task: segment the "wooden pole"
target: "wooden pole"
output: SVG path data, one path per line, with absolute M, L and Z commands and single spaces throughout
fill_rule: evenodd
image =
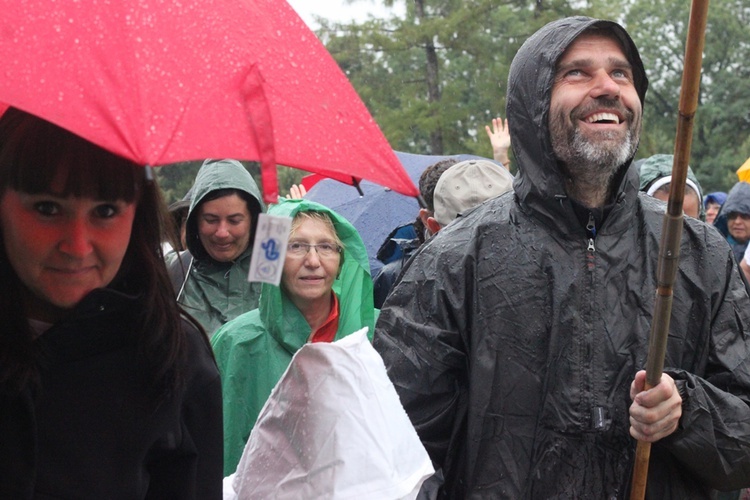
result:
M 681 90 L 670 193 L 662 230 L 657 269 L 657 286 L 646 367 L 646 389 L 652 388 L 660 382 L 663 369 L 672 305 L 672 294 L 678 266 L 683 217 L 682 211 L 689 159 L 691 150 L 693 124 L 698 102 L 703 51 L 708 8 L 708 0 L 693 0 L 691 6 Z M 631 500 L 642 500 L 645 495 L 651 446 L 650 442 L 638 441 L 631 487 Z

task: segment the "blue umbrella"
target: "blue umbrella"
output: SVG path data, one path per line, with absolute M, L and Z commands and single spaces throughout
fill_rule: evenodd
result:
M 377 251 L 395 228 L 411 223 L 416 219 L 420 208 L 416 198 L 402 195 L 387 188 L 365 180 L 360 183 L 361 195 L 355 187 L 330 179 L 324 179 L 313 186 L 306 194 L 305 198 L 322 204 L 332 209 L 350 221 L 362 237 L 368 253 L 371 271 L 373 275 L 384 265 L 377 258 Z M 416 186 L 421 174 L 427 167 L 443 159 L 453 158 L 459 161 L 482 158 L 478 156 L 465 154 L 448 156 L 421 155 L 399 152 L 395 154 Z

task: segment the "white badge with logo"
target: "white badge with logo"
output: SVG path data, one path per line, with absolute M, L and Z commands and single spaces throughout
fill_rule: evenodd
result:
M 249 282 L 263 282 L 279 286 L 283 269 L 292 220 L 288 217 L 276 216 L 260 213 L 258 218 L 248 278 Z

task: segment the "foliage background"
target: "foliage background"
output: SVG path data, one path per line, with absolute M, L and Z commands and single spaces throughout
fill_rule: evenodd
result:
M 644 122 L 638 159 L 659 153 L 672 153 L 677 119 L 682 66 L 690 2 L 680 0 L 381 0 L 386 6 L 403 3 L 406 15 L 341 24 L 318 18 L 318 35 L 350 80 L 395 150 L 421 154 L 475 154 L 491 157 L 492 153 L 484 128 L 494 116 L 504 116 L 506 84 L 510 62 L 523 41 L 545 23 L 572 14 L 617 20 L 627 28 L 639 48 L 651 83 L 644 108 Z M 705 191 L 727 190 L 738 180 L 735 171 L 750 155 L 750 64 L 750 2 L 746 0 L 711 0 L 709 10 L 699 107 L 696 117 L 690 163 Z M 191 185 L 199 163 L 156 170 L 170 202 L 181 198 Z M 306 173 L 280 166 L 279 182 L 282 193 Z M 248 168 L 259 181 L 257 164 L 248 163 Z

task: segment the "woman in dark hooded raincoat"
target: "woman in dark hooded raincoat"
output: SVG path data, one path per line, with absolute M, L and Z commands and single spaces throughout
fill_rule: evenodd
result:
M 630 384 L 645 364 L 656 285 L 656 265 L 664 205 L 639 191 L 638 175 L 628 159 L 617 172 L 607 217 L 592 237 L 580 221 L 565 188 L 565 180 L 552 149 L 548 124 L 552 88 L 558 59 L 577 37 L 593 25 L 615 34 L 632 66 L 635 88 L 642 104 L 648 83 L 637 50 L 627 33 L 614 23 L 579 17 L 552 22 L 527 40 L 514 59 L 509 76 L 507 112 L 518 173 L 513 192 L 497 197 L 455 221 L 417 252 L 383 308 L 376 327 L 374 345 L 381 354 L 403 404 L 434 463 L 445 475 L 445 498 L 625 498 L 629 492 L 636 441 L 629 435 Z M 656 499 L 707 498 L 712 488 L 739 489 L 750 479 L 750 299 L 727 244 L 715 230 L 695 219 L 685 217 L 665 370 L 676 382 L 683 404 L 678 430 L 653 444 L 647 496 Z
M 714 222 L 714 224 L 727 239 L 738 262 L 742 260 L 750 240 L 745 229 L 750 225 L 747 221 L 750 216 L 750 183 L 744 182 L 738 182 L 730 190 L 724 203 Z M 744 220 L 738 222 L 739 226 L 743 231 L 738 231 L 730 227 L 734 222 L 734 217 L 740 217 Z

